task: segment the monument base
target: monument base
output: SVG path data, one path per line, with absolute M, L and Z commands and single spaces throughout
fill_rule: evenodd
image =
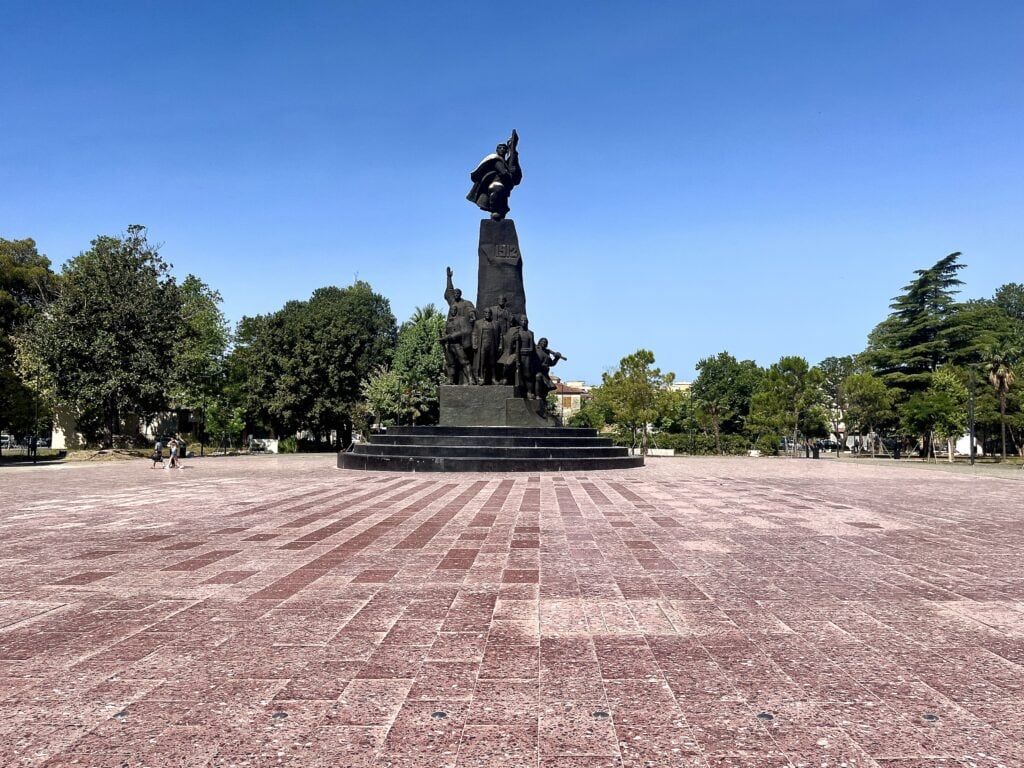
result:
M 439 389 L 440 418 L 439 427 L 525 427 L 544 428 L 557 427 L 552 417 L 545 417 L 543 413 L 545 401 L 515 397 L 514 387 L 506 385 L 487 385 L 475 386 L 441 385 Z
M 366 471 L 436 472 L 569 472 L 635 468 L 644 466 L 644 457 L 628 455 L 627 447 L 613 446 L 609 438 L 599 437 L 594 429 L 574 428 L 420 426 L 416 427 L 389 427 L 386 433 L 368 435 L 368 442 L 355 444 L 351 451 L 339 453 L 337 464 L 340 469 Z

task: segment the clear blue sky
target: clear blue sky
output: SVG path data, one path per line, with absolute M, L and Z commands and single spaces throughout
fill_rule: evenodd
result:
M 0 237 L 32 237 L 57 266 L 88 247 L 92 238 L 144 223 L 179 277 L 194 273 L 221 292 L 229 319 L 272 311 L 325 285 L 348 286 L 357 275 L 389 298 L 399 322 L 428 301 L 443 307 L 445 265 L 474 298 L 479 211 L 465 200 L 470 169 L 515 127 L 519 131 L 524 180 L 510 198 L 523 252 L 530 325 L 570 359 L 557 372 L 591 381 L 639 347 L 652 349 L 661 367 L 689 380 L 697 359 L 725 350 L 766 365 L 789 353 L 810 359 L 857 352 L 911 273 L 958 249 L 964 253 L 964 297 L 989 296 L 1001 283 L 1024 280 L 1024 3 L 1012 0 L 517 3 L 439 2 L 0 2 Z

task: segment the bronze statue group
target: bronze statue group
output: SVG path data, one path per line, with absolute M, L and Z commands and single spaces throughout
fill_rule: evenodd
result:
M 483 385 L 502 384 L 514 386 L 517 395 L 531 399 L 544 399 L 554 387 L 548 371 L 565 356 L 549 349 L 546 337 L 536 342 L 525 314 L 515 314 L 508 308 L 506 297 L 500 297 L 497 305 L 478 311 L 473 303 L 463 298 L 461 290 L 453 287 L 451 267 L 447 271 L 447 284 L 444 296 L 449 308 L 442 341 L 449 385 Z
M 512 312 L 505 296 L 500 296 L 496 305 L 478 310 L 452 283 L 452 271 L 449 266 L 444 296 L 449 308 L 442 341 L 448 382 L 453 385 L 511 385 L 517 396 L 541 401 L 555 388 L 550 377 L 550 368 L 566 357 L 549 349 L 547 339 L 535 340 L 526 315 Z M 501 222 L 509 212 L 508 200 L 512 189 L 522 181 L 522 171 L 517 150 L 519 137 L 514 129 L 507 142 L 498 143 L 495 152 L 485 157 L 470 174 L 473 185 L 466 198 L 490 214 L 492 219 Z

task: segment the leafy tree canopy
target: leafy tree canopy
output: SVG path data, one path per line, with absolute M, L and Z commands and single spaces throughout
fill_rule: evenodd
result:
M 828 401 L 829 408 L 828 415 L 832 431 L 837 437 L 841 434 L 841 425 L 846 423 L 846 415 L 849 405 L 844 386 L 845 380 L 857 370 L 856 358 L 850 354 L 846 356 L 830 356 L 820 362 L 817 367 L 822 373 L 822 385 L 824 394 Z
M 608 422 L 606 417 L 610 418 L 611 414 L 606 412 L 593 398 L 587 398 L 582 401 L 580 410 L 573 414 L 566 425 L 572 427 L 589 428 L 597 430 L 601 430 Z
M 715 356 L 701 359 L 697 364 L 698 375 L 690 390 L 695 408 L 705 416 L 712 429 L 716 443 L 716 452 L 722 453 L 720 433 L 738 434 L 743 431 L 746 418 L 749 413 L 753 395 L 763 375 L 763 371 L 751 360 L 740 361 L 724 350 Z
M 820 431 L 820 423 L 823 417 L 824 393 L 822 389 L 823 375 L 819 369 L 810 367 L 805 358 L 794 356 L 784 356 L 767 370 L 754 396 L 751 408 L 749 432 L 756 438 L 763 434 L 791 435 L 795 444 L 801 431 L 801 423 L 810 430 L 809 438 Z
M 954 297 L 962 281 L 956 276 L 965 265 L 958 263 L 959 251 L 945 257 L 929 268 L 915 271 L 916 278 L 904 287 L 904 293 L 894 298 L 890 306 L 892 314 L 872 331 L 869 337 L 869 346 L 864 355 L 865 362 L 877 372 L 887 384 L 908 392 L 925 390 L 935 370 L 947 359 L 950 318 L 955 309 Z
M 877 431 L 891 420 L 893 412 L 894 397 L 892 392 L 880 379 L 870 372 L 860 372 L 849 375 L 844 381 L 842 387 L 847 406 L 845 417 L 848 433 L 866 434 Z
M 179 287 L 181 306 L 181 321 L 175 329 L 174 360 L 171 395 L 177 405 L 193 409 L 203 409 L 223 388 L 224 365 L 231 334 L 228 323 L 220 309 L 221 294 L 190 273 Z
M 0 428 L 15 434 L 32 433 L 40 429 L 40 423 L 47 423 L 50 415 L 48 410 L 25 384 L 15 366 L 14 335 L 26 326 L 37 313 L 57 296 L 57 278 L 51 270 L 49 258 L 38 253 L 33 239 L 11 240 L 0 238 Z
M 1018 283 L 1007 283 L 998 288 L 993 298 L 994 304 L 1004 311 L 1008 320 L 1007 336 L 1002 340 L 1003 346 L 1015 349 L 1019 352 L 1024 352 L 1024 284 Z
M 402 395 L 402 383 L 397 373 L 386 365 L 379 365 L 361 385 L 361 393 L 365 400 L 370 413 L 375 417 L 377 423 L 387 426 L 394 423 L 401 417 L 403 400 Z
M 614 422 L 629 431 L 633 446 L 640 446 L 641 452 L 646 453 L 649 440 L 648 426 L 658 419 L 667 399 L 667 389 L 674 380 L 674 373 L 664 373 L 654 367 L 655 359 L 652 351 L 641 349 L 621 359 L 618 369 L 602 375 L 602 385 L 592 392 L 598 408 L 606 408 L 613 414 Z
M 62 270 L 59 296 L 44 313 L 37 315 L 19 342 L 19 362 L 38 391 L 46 392 L 56 402 L 77 415 L 79 428 L 90 442 L 105 434 L 108 441 L 118 432 L 120 417 L 132 413 L 147 417 L 166 407 L 167 381 L 173 370 L 174 329 L 180 317 L 181 302 L 178 287 L 155 247 L 148 242 L 145 226 L 133 225 L 121 236 L 101 236 L 92 241 L 92 248 L 69 261 Z
M 1016 350 L 998 349 L 994 348 L 989 350 L 986 356 L 986 370 L 989 381 L 994 389 L 1000 403 L 1001 435 L 1001 453 L 1005 460 L 1007 454 L 1006 439 L 1007 406 L 1009 393 L 1016 381 L 1016 373 L 1013 366 Z
M 244 386 L 248 406 L 266 416 L 280 434 L 305 429 L 322 436 L 335 431 L 342 446 L 351 442 L 354 409 L 361 398 L 360 385 L 378 365 L 390 362 L 397 336 L 396 322 L 387 299 L 373 291 L 369 284 L 359 281 L 347 288 L 326 287 L 316 290 L 308 301 L 291 301 L 273 315 L 242 319 L 237 336 L 239 361 L 244 361 L 246 372 Z
M 954 440 L 965 433 L 967 426 L 967 407 L 968 393 L 966 388 L 954 372 L 948 368 L 944 368 L 934 375 L 928 388 L 923 392 L 913 394 L 901 407 L 901 416 L 908 432 L 928 434 L 932 433 L 946 440 Z M 930 441 L 926 441 L 926 450 L 930 449 Z
M 399 385 L 399 411 L 396 418 L 412 424 L 435 424 L 439 418 L 438 388 L 445 376 L 444 354 L 440 339 L 444 332 L 445 318 L 431 303 L 416 309 L 411 319 L 400 327 L 394 357 L 393 370 Z
M 977 366 L 984 362 L 991 348 L 1001 346 L 1012 334 L 1012 321 L 1006 311 L 992 300 L 981 299 L 969 301 L 956 305 L 947 322 L 942 334 L 942 339 L 945 344 L 947 353 L 945 362 L 955 365 L 968 366 Z

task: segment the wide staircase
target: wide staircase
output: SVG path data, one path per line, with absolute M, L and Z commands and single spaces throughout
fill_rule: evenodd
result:
M 351 451 L 339 453 L 337 466 L 341 469 L 419 472 L 490 472 L 583 471 L 643 467 L 643 456 L 631 456 L 626 448 L 612 445 L 610 439 L 598 436 L 596 430 L 583 428 L 477 427 L 434 427 L 389 427 L 386 434 L 371 435 L 368 443 L 355 444 Z

